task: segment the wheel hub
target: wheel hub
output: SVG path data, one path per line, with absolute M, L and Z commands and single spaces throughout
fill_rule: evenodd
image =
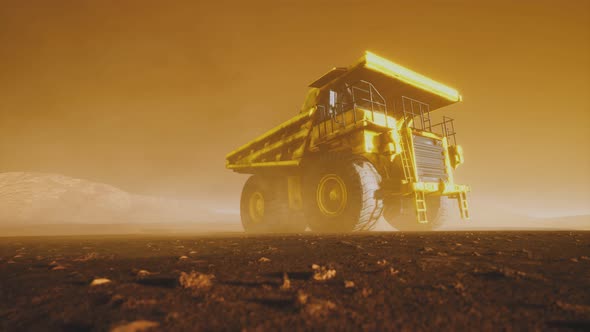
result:
M 335 217 L 341 215 L 345 208 L 347 203 L 347 189 L 345 184 L 341 177 L 335 174 L 328 174 L 320 179 L 317 189 L 316 198 L 320 212 L 327 216 Z
M 255 223 L 261 223 L 264 217 L 265 207 L 264 196 L 259 192 L 254 192 L 251 196 L 249 202 L 249 213 L 251 220 Z

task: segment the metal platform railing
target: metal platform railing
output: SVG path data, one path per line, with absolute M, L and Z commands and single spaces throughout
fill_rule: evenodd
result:
M 448 143 L 452 145 L 456 145 L 456 132 L 454 126 L 454 119 L 449 117 L 443 116 L 443 121 L 437 124 L 431 126 L 431 131 L 444 137 L 447 137 Z
M 317 105 L 320 116 L 320 120 L 322 123 L 318 128 L 320 137 L 330 134 L 339 129 L 358 122 L 357 115 L 354 111 L 357 107 L 371 111 L 371 120 L 374 121 L 376 111 L 387 115 L 387 107 L 385 99 L 379 92 L 371 82 L 361 80 L 346 85 L 340 91 L 331 91 L 335 95 L 329 99 L 335 98 L 327 105 Z M 352 110 L 353 120 L 348 122 L 345 113 Z
M 402 110 L 404 118 L 407 123 L 412 119 L 412 128 L 413 128 L 425 131 L 431 131 L 430 107 L 429 104 L 420 101 L 404 96 L 401 97 L 402 105 Z
M 406 123 L 411 123 L 411 127 L 422 131 L 431 132 L 443 137 L 447 137 L 447 140 L 454 145 L 456 145 L 456 134 L 454 126 L 454 119 L 444 116 L 440 123 L 433 124 L 430 115 L 430 108 L 429 104 L 404 96 L 402 96 L 402 111 Z

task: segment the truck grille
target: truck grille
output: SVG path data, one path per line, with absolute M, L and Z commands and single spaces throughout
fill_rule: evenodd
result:
M 441 179 L 446 180 L 447 176 L 445 169 L 442 141 L 429 138 L 417 135 L 413 135 L 414 147 L 416 159 L 416 166 L 418 174 L 418 180 L 422 182 L 437 182 Z

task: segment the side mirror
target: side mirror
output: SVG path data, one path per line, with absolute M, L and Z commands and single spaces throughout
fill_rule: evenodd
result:
M 464 157 L 463 148 L 459 145 L 453 145 L 448 148 L 450 162 L 452 167 L 456 169 L 459 165 L 464 163 Z

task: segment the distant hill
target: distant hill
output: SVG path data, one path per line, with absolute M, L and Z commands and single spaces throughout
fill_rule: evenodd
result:
M 18 172 L 0 173 L 0 225 L 47 224 L 99 224 L 142 223 L 178 223 L 211 222 L 219 220 L 219 216 L 198 202 L 189 200 L 178 200 L 132 194 L 110 185 L 54 174 Z
M 545 218 L 537 220 L 539 224 L 546 227 L 555 228 L 569 229 L 590 230 L 590 215 L 579 215 L 577 216 L 570 216 L 554 218 Z

